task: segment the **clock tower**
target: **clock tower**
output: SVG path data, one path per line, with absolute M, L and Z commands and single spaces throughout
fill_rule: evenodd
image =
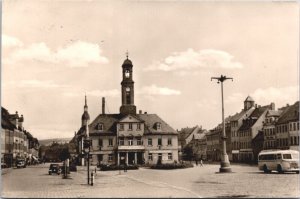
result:
M 136 114 L 136 107 L 134 104 L 134 82 L 132 78 L 132 70 L 133 66 L 131 61 L 128 58 L 128 53 L 127 55 L 127 59 L 123 62 L 122 67 L 122 78 L 121 86 L 122 98 L 122 105 L 120 108 L 120 113 L 124 115 L 131 114 Z

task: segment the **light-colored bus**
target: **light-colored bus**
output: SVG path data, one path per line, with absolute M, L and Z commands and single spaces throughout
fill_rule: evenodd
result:
M 272 171 L 276 171 L 280 173 L 287 172 L 294 172 L 299 173 L 299 152 L 295 150 L 264 150 L 259 153 L 258 158 L 258 166 L 259 170 L 263 170 L 265 173 L 269 173 Z

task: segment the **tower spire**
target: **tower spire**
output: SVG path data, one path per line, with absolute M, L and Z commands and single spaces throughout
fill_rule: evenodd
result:
M 88 111 L 87 101 L 87 97 L 85 93 L 85 99 L 84 112 L 82 116 L 82 126 L 87 125 L 89 123 L 90 117 Z
M 128 61 L 128 57 L 129 53 L 127 49 L 126 53 L 126 57 Z

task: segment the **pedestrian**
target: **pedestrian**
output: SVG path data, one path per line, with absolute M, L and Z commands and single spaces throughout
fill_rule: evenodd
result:
M 198 159 L 194 160 L 196 161 L 196 166 L 198 166 Z
M 127 172 L 127 164 L 125 162 L 124 167 L 124 172 Z
M 203 162 L 201 158 L 200 163 L 201 167 L 203 167 Z

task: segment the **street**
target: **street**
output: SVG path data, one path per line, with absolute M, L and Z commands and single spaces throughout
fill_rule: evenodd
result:
M 61 198 L 96 197 L 194 197 L 249 197 L 253 198 L 262 197 L 299 197 L 299 175 L 294 173 L 278 174 L 276 172 L 269 174 L 265 174 L 258 170 L 256 166 L 238 165 L 232 165 L 232 169 L 233 173 L 215 173 L 219 170 L 219 165 L 213 164 L 202 167 L 198 166 L 193 168 L 172 170 L 155 170 L 144 168 L 137 170 L 130 170 L 126 173 L 117 171 L 97 171 L 94 186 L 87 186 L 86 167 L 78 167 L 78 172 L 71 172 L 71 179 L 62 179 L 62 175 L 48 175 L 49 164 L 41 165 L 32 166 L 22 169 L 14 169 L 2 175 L 2 197 L 21 197 L 34 198 L 57 197 Z

